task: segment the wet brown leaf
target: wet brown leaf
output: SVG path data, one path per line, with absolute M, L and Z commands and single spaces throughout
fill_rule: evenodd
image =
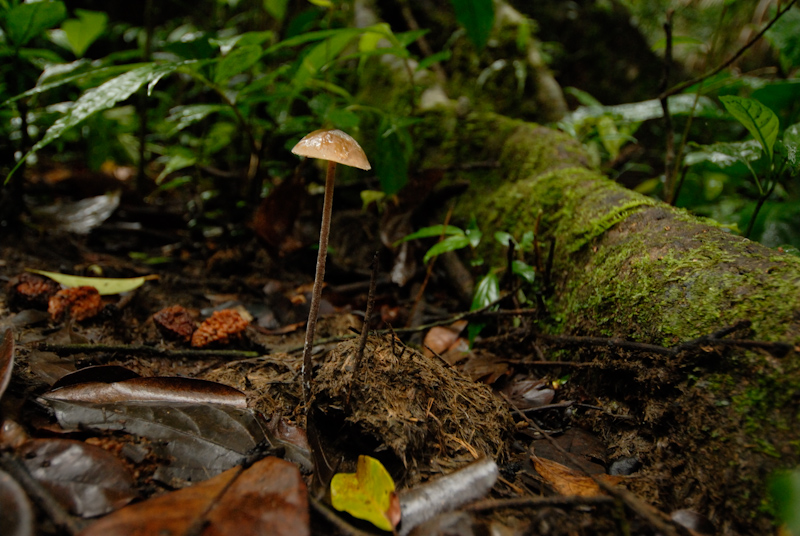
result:
M 240 463 L 244 456 L 258 445 L 269 444 L 261 419 L 251 410 L 216 404 L 184 404 L 171 402 L 164 404 L 133 402 L 98 404 L 53 399 L 43 396 L 37 400 L 54 409 L 59 425 L 68 430 L 82 429 L 116 430 L 153 440 L 151 446 L 158 456 L 170 460 L 169 464 L 158 468 L 156 477 L 176 487 L 180 487 L 187 482 L 196 482 L 218 474 Z
M 64 375 L 51 385 L 51 390 L 66 386 L 90 382 L 96 382 L 109 383 L 118 382 L 140 377 L 140 375 L 130 369 L 117 365 L 96 365 L 82 368 Z
M 122 381 L 109 383 L 99 382 L 89 382 L 71 385 L 54 389 L 44 395 L 47 399 L 100 404 L 123 402 L 168 402 L 201 404 L 205 403 L 227 405 L 240 408 L 247 408 L 246 396 L 241 391 L 219 383 L 199 379 L 176 377 L 139 377 Z
M 543 380 L 522 379 L 510 382 L 503 391 L 517 408 L 522 409 L 527 409 L 544 406 L 551 403 L 555 394 L 555 390 L 549 387 L 549 383 Z
M 306 487 L 296 466 L 279 458 L 267 457 L 240 474 L 240 468 L 231 469 L 215 477 L 193 486 L 125 508 L 98 521 L 82 532 L 80 536 L 149 536 L 155 534 L 184 534 L 192 528 L 206 526 L 197 533 L 206 536 L 249 536 L 263 535 L 286 536 L 306 536 L 310 534 Z
M 0 514 L 0 525 L 5 536 L 33 536 L 34 530 L 33 508 L 29 499 L 20 485 L 7 473 L 0 471 Z
M 28 442 L 19 449 L 19 455 L 31 475 L 49 489 L 55 498 L 72 512 L 85 517 L 91 517 L 107 513 L 119 508 L 135 498 L 137 494 L 133 487 L 133 479 L 121 461 L 103 449 L 79 441 L 62 439 L 36 439 Z
M 558 493 L 562 495 L 585 496 L 585 497 L 602 495 L 602 493 L 598 485 L 593 479 L 556 462 L 543 458 L 532 456 L 531 459 L 535 469 L 540 476 Z
M 1 399 L 10 381 L 13 369 L 14 361 L 14 342 L 12 330 L 8 329 L 3 334 L 0 343 L 0 397 Z
M 153 315 L 153 320 L 160 333 L 166 338 L 180 340 L 187 343 L 191 340 L 193 334 L 196 328 L 194 320 L 186 309 L 178 304 L 173 306 L 162 309 Z

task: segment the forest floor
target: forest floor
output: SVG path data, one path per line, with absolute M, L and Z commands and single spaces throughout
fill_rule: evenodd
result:
M 215 523 L 214 508 L 248 526 L 268 502 L 281 528 L 269 524 L 274 534 L 380 533 L 371 525 L 329 508 L 328 486 L 332 473 L 354 470 L 358 454 L 372 455 L 383 462 L 400 490 L 411 489 L 486 456 L 497 460 L 500 475 L 490 491 L 419 534 L 688 534 L 682 523 L 699 533 L 714 533 L 707 515 L 714 510 L 713 478 L 686 452 L 680 457 L 681 436 L 671 437 L 672 446 L 657 443 L 654 428 L 675 415 L 697 424 L 714 416 L 678 410 L 680 389 L 627 389 L 622 379 L 664 357 L 613 343 L 586 346 L 535 335 L 536 312 L 506 299 L 497 310 L 470 317 L 443 273 L 435 270 L 421 300 L 417 283 L 401 288 L 389 282 L 381 267 L 365 357 L 356 369 L 357 340 L 368 298 L 370 253 L 380 246 L 377 237 L 332 255 L 317 338 L 312 408 L 307 424 L 300 384 L 301 354 L 314 254 L 309 247 L 270 251 L 247 233 L 237 239 L 193 236 L 184 229 L 179 209 L 165 209 L 149 221 L 126 206 L 86 235 L 28 229 L 4 238 L 0 247 L 0 277 L 9 290 L 0 300 L 0 334 L 10 328 L 16 350 L 3 346 L 6 361 L 15 358 L 11 382 L 2 399 L 4 470 L 13 473 L 23 467 L 35 480 L 20 478 L 35 510 L 39 534 L 144 529 L 153 535 L 166 528 L 196 535 Z M 299 466 L 302 479 L 288 480 L 282 501 L 223 501 L 235 488 L 230 482 L 215 490 L 207 502 L 156 504 L 242 463 L 251 469 L 272 456 L 282 457 Z M 158 275 L 132 292 L 105 296 L 92 317 L 78 321 L 76 308 L 59 318 L 47 306 L 54 289 L 37 294 L 30 288 L 45 285 L 29 269 L 112 278 Z M 607 381 L 619 384 L 615 400 L 595 398 L 589 385 Z M 228 310 L 203 338 L 190 333 L 213 313 Z M 467 321 L 487 324 L 471 349 L 465 338 Z M 177 408 L 201 408 L 169 423 L 155 414 Z M 310 519 L 285 496 L 306 498 L 305 485 L 311 498 Z M 363 227 L 375 223 L 375 214 L 341 211 Z M 313 244 L 314 228 L 301 219 L 296 227 L 310 229 L 302 238 Z M 117 517 L 128 503 L 139 504 L 135 515 Z M 63 450 L 78 443 L 82 450 L 65 460 Z M 711 358 L 716 350 L 696 348 L 696 354 Z M 246 529 L 218 526 L 218 534 Z M 127 215 L 142 226 L 123 225 Z M 95 452 L 99 448 L 113 455 L 110 460 Z M 188 384 L 174 378 L 207 380 Z M 145 385 L 138 377 L 160 379 Z

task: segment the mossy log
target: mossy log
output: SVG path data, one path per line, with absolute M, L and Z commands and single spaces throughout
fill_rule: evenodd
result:
M 474 214 L 486 238 L 505 230 L 518 238 L 539 220 L 540 241 L 555 241 L 552 277 L 553 292 L 547 303 L 551 321 L 544 329 L 563 334 L 613 337 L 667 346 L 707 335 L 743 320 L 752 322 L 751 339 L 789 342 L 795 350 L 779 359 L 765 352 L 730 349 L 700 357 L 655 359 L 622 350 L 608 359 L 626 363 L 629 373 L 584 372 L 578 375 L 593 396 L 624 408 L 638 419 L 638 426 L 625 428 L 598 420 L 593 422 L 617 454 L 638 454 L 657 478 L 667 479 L 666 486 L 650 498 L 664 508 L 694 508 L 709 516 L 723 533 L 759 533 L 770 524 L 764 484 L 768 474 L 776 468 L 795 466 L 799 455 L 800 344 L 800 258 L 777 252 L 727 231 L 718 225 L 619 186 L 591 167 L 588 155 L 579 144 L 561 132 L 487 113 L 462 117 L 442 112 L 428 116 L 419 129 L 421 166 L 454 169 L 454 178 L 470 180 L 470 188 L 458 201 L 455 215 L 465 221 Z M 486 239 L 481 247 L 489 265 L 504 266 L 506 254 L 494 240 Z M 498 164 L 489 170 L 464 165 L 488 160 Z M 606 372 L 620 368 L 607 363 Z M 629 441 L 632 432 L 639 443 Z

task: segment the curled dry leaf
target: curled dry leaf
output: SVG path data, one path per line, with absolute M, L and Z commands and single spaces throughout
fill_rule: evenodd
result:
M 201 404 L 206 403 L 227 405 L 239 408 L 247 408 L 246 394 L 234 388 L 214 382 L 199 379 L 175 377 L 140 377 L 117 382 L 88 382 L 57 388 L 43 395 L 48 399 L 99 404 L 121 402 L 164 402 Z
M 238 468 L 234 468 L 196 485 L 129 506 L 99 520 L 82 532 L 82 536 L 137 536 L 147 534 L 188 534 L 193 527 L 204 526 L 202 534 L 218 536 L 233 534 L 240 536 L 268 535 L 275 536 L 308 536 L 310 532 L 306 487 L 296 466 L 278 458 L 268 457 L 257 462 L 243 472 Z
M 14 361 L 14 345 L 13 332 L 8 328 L 3 334 L 0 340 L 0 397 L 1 399 L 10 381 L 13 369 Z
M 50 298 L 58 292 L 61 288 L 59 284 L 52 280 L 32 273 L 25 272 L 13 279 L 9 287 L 9 301 L 14 308 L 23 309 L 31 308 L 36 309 L 46 309 Z
M 455 321 L 451 326 L 435 326 L 429 330 L 424 339 L 423 346 L 425 347 L 424 354 L 429 357 L 433 357 L 431 351 L 439 355 L 443 355 L 453 348 L 457 346 L 461 340 L 459 336 L 468 323 L 466 320 Z
M 123 506 L 135 498 L 137 494 L 133 486 L 133 479 L 121 461 L 105 450 L 79 441 L 62 439 L 35 439 L 20 447 L 19 454 L 30 474 L 49 489 L 55 498 L 75 514 L 90 517 L 108 513 Z
M 229 343 L 234 339 L 238 339 L 247 327 L 248 323 L 238 312 L 230 309 L 224 309 L 215 312 L 199 326 L 192 336 L 191 343 L 193 347 L 205 347 L 214 344 L 224 345 Z
M 102 298 L 95 287 L 87 286 L 79 286 L 60 290 L 55 295 L 50 298 L 48 305 L 48 311 L 54 320 L 61 320 L 67 313 L 73 318 L 78 321 L 82 321 L 96 316 L 103 308 Z
M 153 320 L 160 333 L 166 338 L 180 340 L 187 343 L 191 341 L 192 336 L 196 329 L 194 320 L 186 309 L 178 304 L 173 306 L 164 308 L 153 315 Z

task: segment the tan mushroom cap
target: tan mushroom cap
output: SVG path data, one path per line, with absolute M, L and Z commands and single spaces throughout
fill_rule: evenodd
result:
M 323 129 L 314 131 L 302 138 L 292 149 L 292 153 L 301 156 L 326 160 L 370 171 L 371 167 L 363 150 L 353 137 L 338 129 Z

